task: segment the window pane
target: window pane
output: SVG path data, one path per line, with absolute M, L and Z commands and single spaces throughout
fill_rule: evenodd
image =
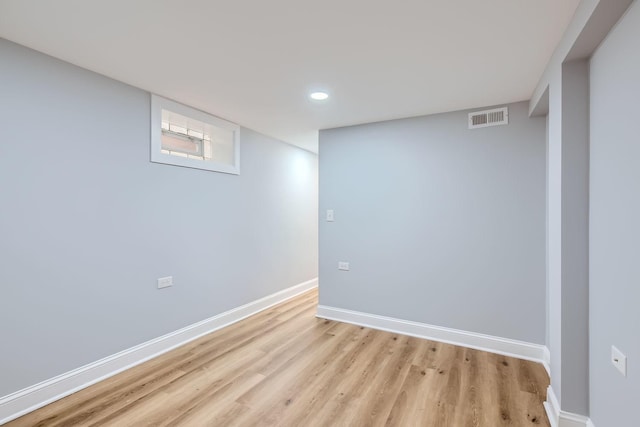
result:
M 152 117 L 157 117 L 153 131 L 151 160 L 160 163 L 171 164 L 234 174 L 239 174 L 239 160 L 236 155 L 238 144 L 239 126 L 207 114 L 153 95 L 152 100 L 152 109 L 158 113 Z
M 162 132 L 162 149 L 171 151 L 172 152 L 179 152 L 188 154 L 202 155 L 202 142 L 195 140 L 191 140 L 185 137 L 183 138 L 173 134 Z

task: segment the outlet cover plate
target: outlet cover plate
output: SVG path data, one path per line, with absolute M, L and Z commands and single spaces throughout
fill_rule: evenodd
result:
M 627 358 L 621 351 L 614 346 L 611 346 L 611 361 L 614 366 L 619 370 L 622 375 L 626 377 Z
M 341 270 L 345 271 L 349 271 L 350 267 L 349 262 L 338 262 L 338 269 Z
M 173 285 L 172 280 L 172 276 L 166 276 L 168 277 L 163 277 L 158 279 L 157 281 L 157 285 L 158 289 L 161 289 L 172 286 Z

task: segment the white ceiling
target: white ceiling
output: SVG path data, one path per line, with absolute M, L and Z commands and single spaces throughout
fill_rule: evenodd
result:
M 580 0 L 250 0 L 0 0 L 0 36 L 88 69 L 178 101 L 312 151 L 317 151 L 317 130 L 354 124 L 527 100 Z M 332 97 L 323 103 L 310 101 L 307 94 L 314 89 L 327 89 Z

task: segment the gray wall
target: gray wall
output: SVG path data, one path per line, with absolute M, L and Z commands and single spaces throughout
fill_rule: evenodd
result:
M 510 104 L 510 125 L 468 131 L 466 111 L 320 131 L 320 304 L 542 344 L 545 336 L 545 118 L 527 118 L 527 103 Z M 336 270 L 338 261 L 350 261 L 351 271 L 345 272 Z M 324 222 L 325 209 L 335 209 L 335 222 Z
M 563 410 L 580 414 L 588 414 L 588 199 L 588 86 L 588 63 L 583 60 L 561 64 L 549 74 L 549 107 L 547 133 L 547 325 L 548 332 L 547 343 L 550 352 L 551 386 Z
M 54 59 L 0 39 L 0 285 L 3 291 L 0 300 L 0 397 L 12 392 L 317 276 L 317 156 L 242 128 L 240 177 L 149 162 L 150 94 Z M 173 274 L 175 287 L 157 291 L 156 278 Z
M 547 343 L 550 353 L 551 383 L 559 400 L 562 395 L 561 383 L 562 315 L 561 309 L 562 295 L 562 271 L 561 266 L 562 242 L 561 238 L 562 228 L 562 108 L 562 70 L 559 66 L 549 77 L 549 104 L 547 146 L 547 267 L 547 295 L 549 339 Z
M 637 52 L 640 38 L 640 5 L 635 1 L 625 16 L 592 58 L 590 94 L 591 109 L 590 234 L 590 408 L 591 418 L 596 426 L 634 427 L 638 425 L 638 413 L 637 406 L 640 401 L 640 252 L 640 127 L 638 103 L 640 99 L 640 57 Z M 628 358 L 628 378 L 622 377 L 610 362 L 611 345 L 617 346 Z
M 560 182 L 561 190 L 561 209 L 556 214 L 561 216 L 561 265 L 561 324 L 550 324 L 553 329 L 561 328 L 561 374 L 562 388 L 556 391 L 563 410 L 579 414 L 588 414 L 588 235 L 589 127 L 589 93 L 588 63 L 584 60 L 562 63 L 561 160 L 562 173 Z M 551 367 L 555 377 L 557 365 Z

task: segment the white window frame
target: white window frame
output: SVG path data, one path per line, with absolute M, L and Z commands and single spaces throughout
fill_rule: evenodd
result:
M 240 175 L 240 126 L 204 112 L 153 94 L 151 96 L 151 162 L 218 172 Z M 176 156 L 162 152 L 162 110 L 167 110 L 199 121 L 217 127 L 232 131 L 233 133 L 234 155 L 234 164 L 232 165 L 211 161 L 206 161 L 195 159 Z

